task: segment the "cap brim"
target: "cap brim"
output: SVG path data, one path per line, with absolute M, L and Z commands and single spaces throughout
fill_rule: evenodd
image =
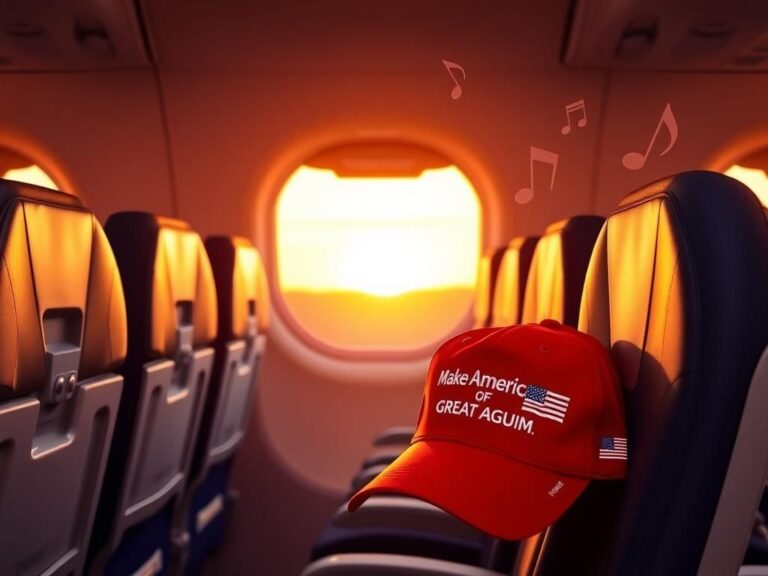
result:
M 370 496 L 380 494 L 396 494 L 416 497 L 439 507 L 487 534 L 507 540 L 519 540 L 541 532 L 560 517 L 580 495 L 589 483 L 589 479 L 559 474 L 476 448 L 448 441 L 427 440 L 414 443 L 389 466 L 351 498 L 347 508 L 353 512 Z

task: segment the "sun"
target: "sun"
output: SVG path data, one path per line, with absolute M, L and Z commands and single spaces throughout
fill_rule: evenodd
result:
M 417 250 L 411 250 L 408 244 L 408 234 L 395 227 L 373 227 L 356 233 L 357 239 L 354 245 L 347 248 L 343 257 L 345 261 L 343 267 L 335 272 L 337 283 L 345 289 L 382 297 L 389 297 L 403 294 L 428 284 L 428 278 L 424 278 L 420 266 L 422 259 Z

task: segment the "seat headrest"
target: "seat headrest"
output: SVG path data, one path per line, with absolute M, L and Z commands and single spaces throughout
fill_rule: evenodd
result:
M 124 359 L 126 352 L 126 314 L 122 287 L 114 257 L 100 224 L 78 198 L 67 194 L 21 183 L 0 180 L 0 394 L 6 398 L 41 392 L 55 375 L 56 365 L 48 356 L 58 354 L 68 355 L 69 372 L 77 371 L 76 379 L 82 380 L 110 370 Z
M 123 212 L 112 215 L 106 222 L 105 230 L 116 257 L 125 292 L 129 326 L 128 359 L 142 362 L 158 357 L 174 357 L 182 345 L 189 344 L 194 348 L 209 345 L 216 336 L 217 324 L 216 290 L 209 260 L 200 237 L 186 222 L 143 212 Z M 182 338 L 181 331 L 188 331 Z M 190 341 L 181 343 L 188 336 Z
M 551 224 L 537 243 L 526 286 L 521 323 L 535 323 L 547 318 L 575 327 L 577 323 L 584 279 L 594 244 L 604 221 L 603 217 L 590 215 L 580 215 Z
M 476 296 L 474 306 L 474 327 L 478 328 L 490 326 L 493 311 L 492 306 L 497 285 L 497 281 L 499 269 L 506 248 L 506 246 L 487 249 L 479 262 L 478 269 Z
M 596 243 L 584 288 L 579 328 L 603 341 L 611 350 L 625 392 L 630 462 L 621 502 L 609 499 L 605 510 L 614 510 L 615 520 L 608 513 L 597 527 L 595 507 L 569 511 L 567 522 L 555 524 L 544 548 L 544 564 L 560 561 L 576 573 L 592 573 L 589 567 L 572 566 L 574 558 L 583 558 L 581 534 L 588 534 L 592 562 L 606 566 L 610 574 L 695 574 L 712 525 L 753 374 L 768 341 L 768 223 L 754 194 L 745 185 L 719 173 L 696 171 L 659 181 L 627 197 L 608 219 Z
M 258 251 L 248 239 L 242 237 L 214 236 L 206 239 L 205 245 L 211 264 L 217 292 L 219 312 L 218 338 L 226 341 L 248 337 L 260 328 L 265 327 L 261 315 L 267 315 L 267 303 L 261 292 L 264 272 Z
M 491 322 L 493 326 L 506 326 L 518 324 L 521 318 L 526 284 L 534 253 L 539 237 L 517 237 L 510 241 L 503 254 L 496 282 L 496 290 L 494 296 Z

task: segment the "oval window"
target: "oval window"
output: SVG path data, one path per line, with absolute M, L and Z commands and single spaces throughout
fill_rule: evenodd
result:
M 276 246 L 278 283 L 283 302 L 298 328 L 319 342 L 343 350 L 399 350 L 420 348 L 445 337 L 465 320 L 475 294 L 481 232 L 481 205 L 472 184 L 453 162 L 429 150 L 405 144 L 360 144 L 335 147 L 316 155 L 297 168 L 286 181 L 276 201 Z

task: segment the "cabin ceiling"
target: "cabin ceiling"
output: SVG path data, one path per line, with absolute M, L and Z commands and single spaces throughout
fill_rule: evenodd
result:
M 378 3 L 355 0 L 296 0 L 272 2 L 253 0 L 0 0 L 0 70 L 16 71 L 114 69 L 150 67 L 154 61 L 162 69 L 186 69 L 302 73 L 418 73 L 434 70 L 444 59 L 461 64 L 467 70 L 502 70 L 558 66 L 567 24 L 570 0 L 539 0 L 532 2 L 501 0 L 393 0 Z
M 351 0 L 66 0 L 0 0 L 0 71 L 55 71 L 160 67 L 164 69 L 207 70 L 296 74 L 431 74 L 446 59 L 470 71 L 540 70 L 564 65 L 575 68 L 756 72 L 768 70 L 768 0 L 466 0 L 390 0 L 376 3 Z
M 151 64 L 147 55 L 141 25 L 132 0 L 0 0 L 0 71 L 48 71 L 105 69 L 147 66 Z

